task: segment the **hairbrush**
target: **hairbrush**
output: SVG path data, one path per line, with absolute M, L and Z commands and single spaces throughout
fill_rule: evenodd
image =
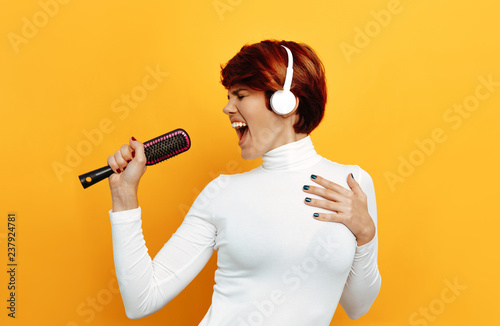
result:
M 148 141 L 144 143 L 144 150 L 146 158 L 146 166 L 154 165 L 188 150 L 191 146 L 191 142 L 187 132 L 182 129 L 177 129 Z M 114 172 L 108 165 L 90 172 L 80 175 L 79 179 L 84 189 L 112 175 Z

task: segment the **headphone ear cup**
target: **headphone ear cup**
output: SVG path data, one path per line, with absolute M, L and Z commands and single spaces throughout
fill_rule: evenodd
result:
M 277 90 L 279 91 L 274 92 L 270 99 L 271 109 L 277 114 L 281 115 L 285 115 L 290 113 L 294 110 L 296 103 L 296 99 L 294 95 L 291 91 L 281 90 Z

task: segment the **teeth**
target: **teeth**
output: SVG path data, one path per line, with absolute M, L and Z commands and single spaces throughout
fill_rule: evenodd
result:
M 245 123 L 241 122 L 233 122 L 232 125 L 233 128 L 237 129 L 247 126 Z

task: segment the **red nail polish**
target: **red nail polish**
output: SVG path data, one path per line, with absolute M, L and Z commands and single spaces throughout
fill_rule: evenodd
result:
M 131 139 L 134 141 L 136 141 L 135 137 L 132 136 Z
M 132 157 L 135 158 L 135 152 L 132 152 Z
M 117 173 L 120 174 L 121 172 L 121 170 L 119 169 L 117 169 Z

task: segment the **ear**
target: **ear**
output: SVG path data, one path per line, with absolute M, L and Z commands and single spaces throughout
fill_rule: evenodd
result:
M 295 95 L 296 103 L 294 109 L 289 113 L 285 115 L 281 116 L 285 118 L 286 118 L 295 114 L 298 108 L 299 104 L 299 98 L 296 96 Z

